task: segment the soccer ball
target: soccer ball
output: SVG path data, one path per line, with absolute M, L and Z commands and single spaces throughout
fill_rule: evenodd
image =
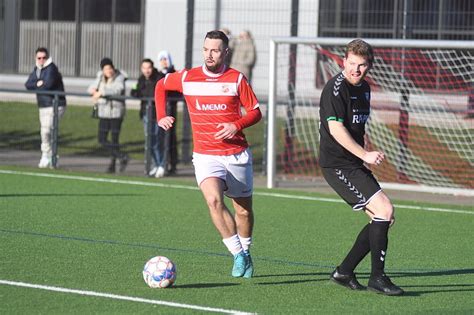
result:
M 157 256 L 150 259 L 145 265 L 143 271 L 143 277 L 145 282 L 149 287 L 154 288 L 164 288 L 169 287 L 173 285 L 176 279 L 176 266 L 171 260 L 166 257 L 162 256 Z

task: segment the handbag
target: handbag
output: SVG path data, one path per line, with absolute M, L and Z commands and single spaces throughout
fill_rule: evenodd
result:
M 98 113 L 98 104 L 94 104 L 92 110 L 91 117 L 95 119 L 98 119 L 99 118 Z

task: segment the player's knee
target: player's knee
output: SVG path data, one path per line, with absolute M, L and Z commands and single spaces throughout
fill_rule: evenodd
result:
M 389 202 L 382 205 L 381 205 L 375 214 L 375 216 L 381 219 L 383 219 L 387 221 L 390 221 L 393 215 L 393 205 Z
M 238 216 L 243 217 L 251 217 L 252 215 L 252 211 L 251 209 L 247 209 L 242 207 L 239 207 L 235 209 L 235 210 Z
M 217 196 L 213 196 L 215 195 L 206 197 L 206 201 L 208 206 L 211 211 L 215 210 L 219 210 L 223 208 L 224 204 L 222 199 Z

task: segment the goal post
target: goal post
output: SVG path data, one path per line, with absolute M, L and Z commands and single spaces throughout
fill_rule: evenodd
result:
M 474 41 L 367 39 L 375 51 L 374 65 L 366 78 L 371 87 L 371 113 L 366 129 L 366 149 L 384 151 L 388 159 L 380 166 L 371 169 L 385 188 L 406 189 L 414 191 L 424 191 L 474 195 Z M 266 171 L 268 188 L 275 188 L 281 180 L 313 180 L 321 177 L 318 161 L 319 147 L 319 100 L 322 89 L 328 80 L 341 71 L 345 47 L 351 39 L 343 38 L 318 38 L 279 37 L 271 39 L 269 55 L 269 89 L 267 115 Z

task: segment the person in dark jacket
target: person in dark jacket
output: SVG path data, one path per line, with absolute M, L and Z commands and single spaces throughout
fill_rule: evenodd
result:
M 177 123 L 176 119 L 177 113 L 177 101 L 176 99 L 182 96 L 179 92 L 170 91 L 168 94 L 168 99 L 166 109 L 167 115 L 174 117 L 175 121 L 172 127 L 166 131 L 164 139 L 164 149 L 165 153 L 164 170 L 167 174 L 175 174 L 178 160 L 177 141 L 176 129 Z M 162 50 L 158 55 L 158 65 L 157 67 L 159 75 L 159 80 L 168 74 L 176 71 L 174 67 L 171 55 L 168 51 Z M 161 177 L 161 168 L 157 173 L 156 177 Z
M 47 49 L 43 47 L 39 47 L 35 52 L 36 64 L 32 72 L 26 81 L 25 86 L 28 90 L 49 91 L 57 91 L 64 92 L 64 86 L 62 76 L 57 67 L 53 62 Z M 54 95 L 37 94 L 37 104 L 39 108 L 40 131 L 41 139 L 41 147 L 42 155 L 38 167 L 43 168 L 52 167 L 52 143 L 51 139 L 53 127 L 53 120 L 54 116 L 53 103 Z M 66 100 L 64 94 L 58 98 L 58 119 L 64 115 L 66 104 Z
M 156 122 L 156 113 L 154 100 L 151 104 L 150 116 L 147 111 L 147 105 L 148 101 L 142 99 L 139 113 L 139 117 L 143 121 L 145 137 L 149 137 L 151 150 L 151 155 L 154 165 L 148 173 L 149 176 L 156 176 L 159 167 L 162 167 L 164 174 L 163 155 L 163 148 L 164 131 L 159 128 Z M 141 74 L 138 80 L 136 87 L 131 90 L 131 95 L 135 97 L 153 97 L 155 86 L 158 81 L 162 76 L 160 76 L 151 59 L 146 58 L 141 61 Z M 151 124 L 150 136 L 148 134 L 148 124 Z

